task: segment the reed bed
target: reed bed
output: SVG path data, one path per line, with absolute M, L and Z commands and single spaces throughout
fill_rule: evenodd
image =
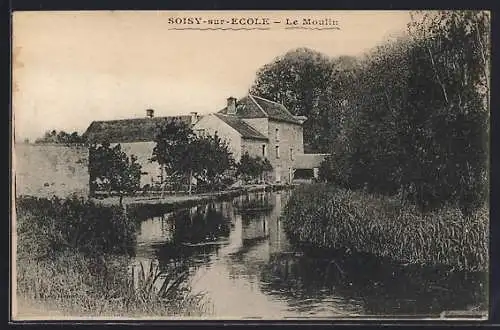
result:
M 17 235 L 16 258 L 16 283 L 18 300 L 30 306 L 37 306 L 40 311 L 55 311 L 59 315 L 74 317 L 156 317 L 197 316 L 204 315 L 210 312 L 210 305 L 201 294 L 191 293 L 187 279 L 187 274 L 161 271 L 157 264 L 140 264 L 139 268 L 132 268 L 132 250 L 135 240 L 134 225 L 121 208 L 100 206 L 88 201 L 73 198 L 63 199 L 42 199 L 26 197 L 20 199 L 16 206 L 16 231 Z
M 404 264 L 416 264 L 424 266 L 446 266 L 455 271 L 484 271 L 488 269 L 488 210 L 482 209 L 470 216 L 464 216 L 458 207 L 446 206 L 435 212 L 421 213 L 414 205 L 403 204 L 396 198 L 373 195 L 364 192 L 347 190 L 323 184 L 316 184 L 298 188 L 294 191 L 285 208 L 283 216 L 285 230 L 293 242 L 317 248 L 367 253 L 389 258 Z

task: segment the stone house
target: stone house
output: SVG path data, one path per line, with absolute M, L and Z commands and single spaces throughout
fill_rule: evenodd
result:
M 238 100 L 232 97 L 227 99 L 227 106 L 215 113 L 200 116 L 195 112 L 183 116 L 155 117 L 152 109 L 146 110 L 146 117 L 129 119 L 92 122 L 84 134 L 89 143 L 102 143 L 106 141 L 112 145 L 119 144 L 128 155 L 135 155 L 142 166 L 141 187 L 146 185 L 157 186 L 165 179 L 161 168 L 157 163 L 150 160 L 155 145 L 154 140 L 157 128 L 172 120 L 180 120 L 191 126 L 195 133 L 201 135 L 217 135 L 227 142 L 236 162 L 240 160 L 242 155 L 247 152 L 252 156 L 258 156 L 269 159 L 274 171 L 266 177 L 274 182 L 289 183 L 293 181 L 295 169 L 309 168 L 315 164 L 319 164 L 317 160 L 320 155 L 304 154 L 303 137 L 303 124 L 307 118 L 302 116 L 294 116 L 281 104 L 253 95 L 249 95 Z
M 290 183 L 293 179 L 294 170 L 297 157 L 304 154 L 303 141 L 303 124 L 307 118 L 293 115 L 281 104 L 253 95 L 249 95 L 238 100 L 233 97 L 227 98 L 227 106 L 218 112 L 204 116 L 192 127 L 199 134 L 217 135 L 228 142 L 235 161 L 239 161 L 242 155 L 246 152 L 251 156 L 258 156 L 268 159 L 273 166 L 272 181 L 286 183 Z
M 153 109 L 147 109 L 145 118 L 136 118 L 119 120 L 101 121 L 93 121 L 84 134 L 88 142 L 101 144 L 106 141 L 113 145 L 120 144 L 123 151 L 130 155 L 135 155 L 142 167 L 141 187 L 148 185 L 152 186 L 159 185 L 163 180 L 163 175 L 161 167 L 157 163 L 150 160 L 155 145 L 154 140 L 157 128 L 172 120 L 179 120 L 189 125 L 195 123 L 199 116 L 194 112 L 189 115 L 164 117 L 155 117 Z

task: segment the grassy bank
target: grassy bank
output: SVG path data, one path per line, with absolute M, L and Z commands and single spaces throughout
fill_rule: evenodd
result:
M 55 310 L 57 316 L 79 317 L 84 316 L 130 317 L 203 315 L 206 311 L 206 306 L 202 296 L 192 294 L 184 281 L 188 274 L 165 273 L 153 265 L 141 265 L 132 269 L 131 262 L 135 240 L 135 225 L 124 213 L 120 207 L 108 207 L 75 198 L 61 199 L 44 199 L 29 197 L 22 197 L 17 201 L 16 231 L 17 235 L 16 276 L 17 296 L 20 301 L 18 315 L 26 315 L 35 310 L 46 315 Z M 23 306 L 29 310 L 22 310 Z
M 284 228 L 292 241 L 317 248 L 368 253 L 387 258 L 403 263 L 431 266 L 447 266 L 455 270 L 476 271 L 485 271 L 488 267 L 488 211 L 484 209 L 467 218 L 456 207 L 444 207 L 438 211 L 422 214 L 415 206 L 401 204 L 399 199 L 367 194 L 363 192 L 346 190 L 322 184 L 316 184 L 297 188 L 293 193 L 284 211 Z

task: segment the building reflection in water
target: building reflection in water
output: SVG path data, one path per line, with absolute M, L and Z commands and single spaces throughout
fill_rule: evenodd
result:
M 207 292 L 215 303 L 217 316 L 240 316 L 249 315 L 266 317 L 281 316 L 327 316 L 405 314 L 440 312 L 444 309 L 464 309 L 471 305 L 477 305 L 483 292 L 480 286 L 485 278 L 475 278 L 471 274 L 467 280 L 457 275 L 436 275 L 413 272 L 376 260 L 358 257 L 354 258 L 334 259 L 331 255 L 315 256 L 303 253 L 292 246 L 284 233 L 280 215 L 290 195 L 289 191 L 256 193 L 238 197 L 231 201 L 214 203 L 165 214 L 142 222 L 138 242 L 137 259 L 157 260 L 162 271 L 178 273 L 187 272 L 191 275 L 189 284 L 198 290 Z

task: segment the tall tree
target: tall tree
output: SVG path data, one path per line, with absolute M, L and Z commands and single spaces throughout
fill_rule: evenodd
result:
M 321 149 L 320 132 L 322 128 L 322 120 L 327 112 L 325 102 L 321 103 L 320 98 L 328 90 L 331 79 L 335 71 L 332 61 L 323 54 L 306 48 L 299 48 L 290 51 L 264 66 L 257 73 L 256 80 L 250 89 L 250 93 L 281 103 L 294 115 L 303 115 L 309 118 L 304 125 L 304 141 L 314 149 Z
M 121 150 L 120 143 L 112 148 L 108 142 L 101 145 L 91 145 L 89 148 L 89 162 L 88 167 L 90 180 L 91 194 L 97 189 L 103 189 L 109 192 L 113 191 L 118 193 L 120 206 L 122 205 L 123 195 L 132 193 L 139 189 L 140 185 L 141 171 L 141 165 L 137 162 L 137 158 L 132 154 L 129 159 L 126 153 Z
M 366 187 L 370 190 L 390 194 L 400 191 L 402 198 L 415 201 L 424 209 L 438 207 L 444 203 L 458 203 L 466 213 L 483 204 L 486 199 L 487 180 L 489 71 L 489 58 L 488 45 L 489 19 L 487 13 L 470 11 L 436 12 L 415 13 L 409 27 L 409 38 L 381 45 L 367 55 L 354 78 L 355 93 L 347 94 L 347 105 L 341 131 L 332 149 L 332 155 L 322 167 L 322 176 L 353 188 Z
M 188 125 L 180 121 L 171 121 L 160 127 L 155 138 L 155 145 L 151 160 L 159 163 L 170 176 L 179 176 L 187 178 L 189 186 L 188 190 L 191 195 L 193 178 L 194 178 L 207 185 L 213 185 L 221 182 L 224 173 L 233 167 L 234 163 L 228 144 L 223 141 L 217 136 L 197 136 Z
M 264 173 L 272 170 L 273 169 L 271 164 L 267 158 L 262 158 L 258 156 L 252 157 L 246 151 L 242 156 L 239 162 L 236 164 L 237 168 L 236 174 L 242 178 L 243 180 L 247 182 L 253 179 L 261 178 Z

